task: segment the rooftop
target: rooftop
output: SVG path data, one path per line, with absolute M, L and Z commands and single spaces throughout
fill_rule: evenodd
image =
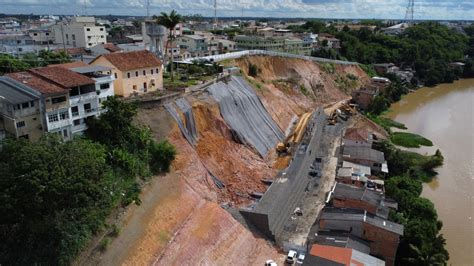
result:
M 18 104 L 31 101 L 39 98 L 39 95 L 34 95 L 34 92 L 28 92 L 23 90 L 19 90 L 18 87 L 25 87 L 21 82 L 17 81 L 6 76 L 0 76 L 0 100 L 4 100 L 12 104 Z M 30 89 L 25 89 L 28 90 Z
M 342 199 L 350 199 L 363 201 L 373 206 L 377 207 L 376 213 L 377 215 L 386 219 L 388 218 L 389 208 L 385 204 L 384 197 L 381 193 L 365 188 L 361 188 L 341 183 L 336 183 L 335 188 L 333 194 L 333 198 Z
M 362 147 L 344 146 L 343 151 L 343 156 L 346 156 L 353 159 L 361 159 L 368 160 L 381 163 L 385 162 L 384 153 L 367 147 Z
M 367 130 L 360 128 L 348 128 L 345 133 L 344 138 L 345 139 L 347 139 L 357 141 L 363 141 L 367 142 L 372 141 L 372 136 Z
M 318 261 L 319 262 L 314 261 L 315 265 L 344 265 L 375 266 L 380 266 L 385 265 L 385 262 L 379 259 L 364 253 L 348 248 L 329 246 L 314 244 L 311 248 L 309 256 L 310 257 L 322 258 L 324 260 Z
M 118 53 L 113 53 L 99 56 L 98 58 L 103 57 L 109 61 L 113 65 L 120 70 L 123 71 L 161 66 L 162 64 L 160 60 L 151 52 L 146 50 L 140 50 L 142 51 L 137 51 Z
M 321 220 L 349 221 L 364 222 L 372 225 L 386 230 L 399 235 L 403 235 L 403 231 L 404 229 L 403 225 L 398 224 L 379 217 L 368 213 L 364 210 L 335 208 L 328 207 L 330 208 L 325 208 L 321 215 Z
M 371 175 L 371 171 L 370 167 L 363 165 L 358 164 L 346 161 L 343 161 L 343 163 L 342 167 L 345 168 L 352 168 L 354 171 L 362 173 L 366 175 L 366 176 L 370 176 Z
M 35 68 L 28 71 L 31 72 L 42 77 L 60 85 L 69 88 L 87 85 L 95 84 L 95 81 L 83 75 L 77 73 L 68 69 L 61 67 L 44 67 L 40 68 Z
M 87 66 L 87 64 L 82 61 L 74 61 L 74 62 L 58 64 L 51 64 L 47 66 L 50 67 L 62 67 L 68 69 L 79 67 Z
M 83 74 L 87 73 L 100 72 L 105 71 L 109 71 L 112 69 L 109 67 L 97 65 L 86 65 L 86 66 L 71 68 L 71 70 L 77 73 Z
M 35 90 L 42 94 L 57 94 L 66 92 L 66 88 L 56 84 L 49 82 L 43 78 L 40 77 L 29 72 L 18 72 L 14 73 L 10 73 L 5 76 L 10 77 Z
M 322 245 L 333 246 L 354 249 L 364 253 L 369 254 L 370 252 L 370 243 L 349 233 L 333 231 L 318 231 L 318 235 L 315 239 L 316 243 Z

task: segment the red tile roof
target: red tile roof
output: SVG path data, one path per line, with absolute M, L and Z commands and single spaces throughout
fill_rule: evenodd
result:
M 52 64 L 47 66 L 50 67 L 62 67 L 68 69 L 87 66 L 89 65 L 81 61 L 75 61 L 75 62 L 59 64 Z
M 91 84 L 95 84 L 94 80 L 86 76 L 77 73 L 65 68 L 56 66 L 57 67 L 49 67 L 35 68 L 28 71 L 32 73 L 42 77 L 59 85 L 69 88 Z
M 118 52 L 123 50 L 112 43 L 105 43 L 107 44 L 102 44 L 103 48 L 107 50 L 112 53 L 114 52 Z
M 68 89 L 50 82 L 40 77 L 28 72 L 18 72 L 14 73 L 6 74 L 6 75 L 14 79 L 35 90 L 43 94 L 50 94 L 67 93 Z
M 359 128 L 350 128 L 346 130 L 344 137 L 346 139 L 357 141 L 363 141 L 367 142 L 369 138 L 369 134 L 371 134 L 366 130 Z
M 162 65 L 162 63 L 152 52 L 145 50 L 141 51 L 136 51 L 120 53 L 113 53 L 99 56 L 98 58 L 103 57 L 106 59 L 119 70 L 124 71 L 139 69 L 145 68 L 158 67 Z M 97 58 L 91 62 L 92 64 Z
M 351 265 L 352 249 L 338 247 L 321 245 L 317 244 L 313 244 L 310 251 L 310 255 L 326 259 L 335 262 L 343 264 L 348 266 Z

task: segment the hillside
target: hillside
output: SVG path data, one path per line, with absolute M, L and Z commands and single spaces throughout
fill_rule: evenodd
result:
M 263 265 L 265 260 L 282 258 L 277 249 L 258 234 L 252 233 L 223 208 L 233 208 L 245 206 L 253 202 L 248 193 L 263 192 L 268 188 L 261 179 L 273 179 L 278 171 L 275 166 L 276 156 L 273 148 L 263 156 L 259 153 L 261 141 L 256 135 L 277 134 L 271 130 L 273 122 L 283 132 L 290 127 L 296 116 L 315 108 L 348 99 L 351 90 L 368 81 L 367 75 L 357 66 L 320 65 L 309 61 L 271 57 L 249 57 L 232 62 L 243 70 L 243 75 L 217 84 L 215 89 L 242 92 L 233 96 L 239 105 L 223 117 L 224 100 L 216 96 L 216 90 L 210 89 L 185 95 L 183 99 L 192 106 L 193 126 L 198 135 L 195 143 L 184 137 L 176 121 L 163 106 L 140 109 L 136 122 L 149 127 L 157 140 L 167 136 L 178 152 L 171 174 L 156 177 L 144 190 L 141 206 L 133 206 L 123 214 L 120 234 L 103 253 L 95 252 L 79 264 L 122 264 L 129 265 L 162 264 L 170 265 L 207 264 L 231 265 L 236 264 Z M 270 117 L 268 128 L 241 128 L 245 125 L 252 125 L 265 118 L 266 111 Z M 173 107 L 178 111 L 182 126 L 190 131 L 185 114 L 174 102 Z M 256 64 L 260 70 L 256 78 L 248 77 L 248 64 Z M 235 125 L 230 121 L 235 114 L 238 120 L 249 120 L 242 124 Z M 253 92 L 245 89 L 251 83 L 258 98 L 253 98 Z M 248 130 L 252 135 L 244 134 Z M 276 138 L 272 143 L 276 147 Z M 231 97 L 226 94 L 222 97 Z

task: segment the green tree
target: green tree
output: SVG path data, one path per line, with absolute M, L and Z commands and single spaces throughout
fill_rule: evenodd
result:
M 174 10 L 173 9 L 169 15 L 164 12 L 161 12 L 160 16 L 157 17 L 157 23 L 165 27 L 169 30 L 168 39 L 168 41 L 166 47 L 166 53 L 168 50 L 168 45 L 169 43 L 173 44 L 175 39 L 174 30 L 177 24 L 178 24 L 183 21 L 183 17 L 179 14 Z M 174 81 L 173 72 L 173 55 L 171 55 L 170 58 L 171 69 L 170 73 L 171 77 L 171 81 Z

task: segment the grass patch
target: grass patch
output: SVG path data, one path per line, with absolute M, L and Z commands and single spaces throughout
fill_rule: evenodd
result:
M 309 96 L 309 92 L 307 88 L 303 85 L 300 85 L 300 90 L 305 96 Z
M 380 116 L 376 116 L 368 114 L 367 117 L 374 122 L 382 127 L 388 132 L 390 133 L 392 127 L 404 130 L 408 129 L 407 128 L 404 124 L 385 117 Z
M 359 64 L 360 68 L 370 77 L 378 76 L 377 75 L 377 74 L 374 67 L 372 66 L 374 65 L 368 64 L 369 65 L 363 64 Z
M 335 65 L 332 63 L 322 63 L 320 64 L 322 69 L 325 73 L 331 74 L 334 74 L 336 69 Z
M 429 140 L 417 134 L 410 133 L 406 132 L 393 132 L 390 137 L 390 140 L 395 144 L 399 146 L 401 146 L 409 148 L 418 148 L 422 146 L 433 146 L 433 143 Z

